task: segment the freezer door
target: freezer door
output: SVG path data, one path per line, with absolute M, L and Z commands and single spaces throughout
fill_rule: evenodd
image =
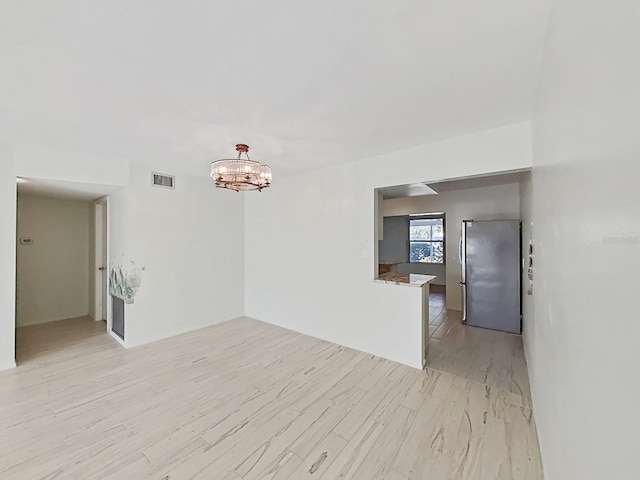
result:
M 465 256 L 466 323 L 473 326 L 521 334 L 521 234 L 520 221 L 469 221 L 464 224 Z

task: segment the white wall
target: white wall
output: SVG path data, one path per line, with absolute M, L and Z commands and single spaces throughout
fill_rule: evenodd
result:
M 533 130 L 534 146 L 533 190 L 535 258 L 535 324 L 526 331 L 525 342 L 533 392 L 534 410 L 547 480 L 586 479 L 640 479 L 638 456 L 638 432 L 640 428 L 640 373 L 640 324 L 638 311 L 640 244 L 640 54 L 639 4 L 634 0 L 589 1 L 579 0 L 556 0 L 552 10 Z
M 424 181 L 437 181 L 449 178 L 531 167 L 530 123 L 518 124 L 307 173 L 275 180 L 272 188 L 259 194 L 246 197 L 246 296 L 245 313 L 252 317 L 420 368 L 420 289 L 375 283 L 373 279 L 377 241 L 375 237 L 375 188 Z
M 86 153 L 24 145 L 12 145 L 13 161 L 15 168 L 15 175 L 22 177 L 49 180 L 59 180 L 68 182 L 91 183 L 103 185 L 127 185 L 129 180 L 129 159 L 109 157 L 97 157 Z
M 17 244 L 17 326 L 23 326 L 85 316 L 89 313 L 89 202 L 64 200 L 26 195 L 19 195 L 18 202 L 17 238 L 32 238 L 34 243 L 30 245 Z
M 461 310 L 461 290 L 459 286 L 461 279 L 461 269 L 458 250 L 462 221 L 470 219 L 477 220 L 495 220 L 520 219 L 520 196 L 518 183 L 445 192 L 437 195 L 416 196 L 385 200 L 383 204 L 383 216 L 407 215 L 417 213 L 446 212 L 446 265 L 436 270 L 421 269 L 422 265 L 406 264 L 399 266 L 399 271 L 409 271 L 413 273 L 426 273 L 440 275 L 442 280 L 446 280 L 447 293 L 446 298 L 447 308 Z
M 125 317 L 125 341 L 128 347 L 138 345 L 242 316 L 244 312 L 244 195 L 215 188 L 210 179 L 177 173 L 175 190 L 151 186 L 151 167 L 131 163 L 130 186 L 112 195 L 110 204 L 111 216 L 110 231 L 111 241 L 110 262 L 128 267 L 134 262 L 137 267 L 146 269 L 142 272 L 142 284 L 133 304 L 127 305 Z
M 15 355 L 15 266 L 16 176 L 73 182 L 118 185 L 124 187 L 112 195 L 110 201 L 110 225 L 111 261 L 127 263 L 131 260 L 146 268 L 142 285 L 135 304 L 128 307 L 127 328 L 128 345 L 133 346 L 237 317 L 244 314 L 244 195 L 215 189 L 208 178 L 192 176 L 166 170 L 166 165 L 156 166 L 153 170 L 177 174 L 177 190 L 151 189 L 149 173 L 152 169 L 121 159 L 105 157 L 99 162 L 89 161 L 83 153 L 19 146 L 0 148 L 0 221 L 3 226 L 0 233 L 0 369 L 13 367 Z
M 16 185 L 15 172 L 12 159 L 12 150 L 7 146 L 0 144 L 0 275 L 0 370 L 15 366 L 15 255 L 16 249 L 15 245 L 16 235 Z

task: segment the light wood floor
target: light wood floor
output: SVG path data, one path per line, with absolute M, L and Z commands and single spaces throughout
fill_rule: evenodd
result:
M 439 370 L 418 371 L 386 360 L 249 319 L 241 319 L 127 351 L 104 333 L 104 324 L 79 319 L 19 329 L 20 367 L 0 374 L 0 479 L 139 479 L 176 480 L 185 479 L 230 480 L 318 478 L 324 480 L 347 479 L 541 479 L 535 428 L 529 407 L 515 395 L 508 381 L 497 376 L 512 376 L 500 361 L 511 361 L 503 349 L 516 354 L 513 345 L 502 345 L 499 337 L 475 349 L 500 349 L 484 379 L 476 370 L 446 357 L 449 335 L 454 346 L 465 342 L 454 324 L 434 348 L 443 347 L 432 360 Z M 446 369 L 469 372 L 469 376 L 447 373 Z M 464 359 L 475 358 L 467 351 L 463 348 Z
M 521 336 L 462 325 L 461 311 L 445 310 L 445 294 L 430 294 L 430 345 L 427 367 L 452 374 L 484 384 L 509 396 L 514 404 L 531 407 L 530 390 Z

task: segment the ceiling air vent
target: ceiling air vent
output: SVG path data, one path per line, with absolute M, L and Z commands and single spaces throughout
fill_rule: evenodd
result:
M 175 177 L 170 175 L 163 174 L 152 172 L 152 185 L 157 186 L 168 188 L 175 188 Z

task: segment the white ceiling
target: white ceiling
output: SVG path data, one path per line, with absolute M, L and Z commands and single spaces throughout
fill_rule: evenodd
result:
M 429 183 L 428 186 L 438 193 L 457 190 L 476 188 L 480 188 L 521 182 L 527 180 L 530 176 L 530 170 L 522 170 L 498 174 L 477 176 L 451 180 L 435 183 Z
M 524 170 L 512 171 L 496 174 L 484 175 L 447 180 L 434 183 L 402 185 L 380 188 L 379 190 L 382 194 L 384 199 L 388 199 L 437 194 L 445 192 L 510 184 L 523 182 L 529 178 L 531 174 L 529 168 Z
M 20 178 L 17 185 L 18 195 L 31 195 L 43 197 L 67 200 L 86 201 L 92 201 L 112 193 L 117 189 L 122 187 L 107 185 L 90 184 L 84 183 L 22 178 Z
M 423 183 L 417 183 L 413 184 L 386 187 L 378 189 L 382 192 L 384 199 L 395 198 L 429 195 L 437 194 L 437 192 L 425 184 Z
M 140 160 L 173 162 L 185 170 L 208 174 L 209 161 L 234 155 L 234 145 L 240 141 L 251 145 L 254 158 L 271 164 L 275 173 L 289 173 L 365 157 L 530 118 L 550 0 L 367 0 L 302 2 L 290 0 L 188 0 L 161 2 L 151 0 L 49 1 L 1 2 L 0 11 L 0 141 Z

